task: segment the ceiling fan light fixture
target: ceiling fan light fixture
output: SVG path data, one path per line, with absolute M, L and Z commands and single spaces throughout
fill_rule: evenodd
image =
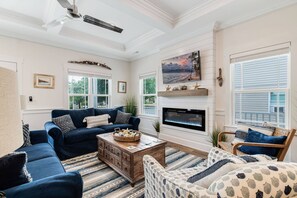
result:
M 84 15 L 83 17 L 83 21 L 91 24 L 105 28 L 118 33 L 122 33 L 123 29 L 121 28 L 106 22 L 92 17 L 88 15 Z

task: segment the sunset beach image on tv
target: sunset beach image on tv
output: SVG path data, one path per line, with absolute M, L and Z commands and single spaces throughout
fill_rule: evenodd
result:
M 168 59 L 162 61 L 162 65 L 163 83 L 165 84 L 182 83 L 201 80 L 201 70 L 200 57 L 200 53 L 201 52 L 198 51 L 194 52 L 175 57 Z

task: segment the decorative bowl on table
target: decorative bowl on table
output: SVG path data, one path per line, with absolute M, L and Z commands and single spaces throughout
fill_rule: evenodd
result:
M 112 135 L 113 135 L 114 140 L 118 141 L 127 142 L 132 142 L 139 141 L 141 136 L 141 132 L 137 131 L 138 130 L 126 129 L 122 129 L 116 128 Z

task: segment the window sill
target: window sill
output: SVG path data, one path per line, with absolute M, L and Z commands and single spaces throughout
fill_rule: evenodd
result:
M 141 114 L 136 115 L 141 118 L 146 118 L 155 120 L 156 119 L 160 117 L 156 115 L 151 115 Z

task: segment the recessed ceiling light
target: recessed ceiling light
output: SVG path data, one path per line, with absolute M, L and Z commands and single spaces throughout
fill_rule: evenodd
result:
M 136 54 L 137 54 L 140 52 L 138 51 L 133 52 Z

